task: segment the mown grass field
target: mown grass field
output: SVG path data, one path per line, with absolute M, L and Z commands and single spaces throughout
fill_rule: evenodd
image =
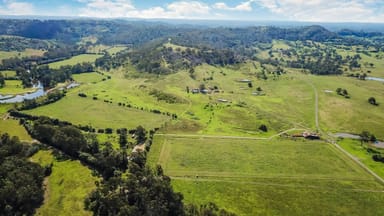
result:
M 118 106 L 118 102 L 109 103 L 103 102 L 103 99 L 93 100 L 91 94 L 86 98 L 80 97 L 77 95 L 81 88 L 77 88 L 68 93 L 66 97 L 55 103 L 48 106 L 43 106 L 36 109 L 26 111 L 26 113 L 37 115 L 44 115 L 63 120 L 69 121 L 75 124 L 90 125 L 96 128 L 111 128 L 115 129 L 122 128 L 136 128 L 139 124 L 148 129 L 152 128 L 159 127 L 170 118 L 166 116 L 154 114 L 150 112 L 137 109 Z
M 7 120 L 1 119 L 0 122 L 0 133 L 2 134 L 7 133 L 11 136 L 17 136 L 22 141 L 32 141 L 32 139 L 26 131 L 23 126 L 19 125 L 19 121 L 18 120 L 6 119 Z
M 95 182 L 99 179 L 91 175 L 91 170 L 84 166 L 79 161 L 73 160 L 56 160 L 51 151 L 45 150 L 41 150 L 33 156 L 30 160 L 38 163 L 43 166 L 53 163 L 52 172 L 50 176 L 45 180 L 46 187 L 44 204 L 37 210 L 36 215 L 82 215 L 92 215 L 92 213 L 84 210 L 84 200 L 89 193 L 95 188 Z
M 212 201 L 224 208 L 240 215 L 370 215 L 375 215 L 381 211 L 380 202 L 384 197 L 383 190 L 384 186 L 380 184 L 369 174 L 331 145 L 320 141 L 290 140 L 279 139 L 267 140 L 253 140 L 210 138 L 166 137 L 157 135 L 147 160 L 149 164 L 161 164 L 166 174 L 172 177 L 172 183 L 176 191 L 182 192 L 185 198 L 185 203 L 191 203 L 200 204 Z M 370 209 L 360 203 L 370 204 Z
M 17 80 L 5 80 L 5 86 L 2 88 L 0 88 L 0 94 L 5 95 L 9 94 L 12 95 L 25 93 L 30 92 L 35 90 L 32 88 L 24 88 L 21 81 Z
M 91 54 L 80 54 L 82 55 L 75 56 L 69 59 L 52 63 L 48 64 L 50 68 L 58 69 L 59 68 L 62 66 L 69 65 L 73 66 L 79 63 L 85 63 L 83 62 L 93 63 L 97 58 L 101 57 L 101 55 Z

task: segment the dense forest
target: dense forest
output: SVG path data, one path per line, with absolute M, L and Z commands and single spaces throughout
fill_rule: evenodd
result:
M 42 167 L 35 163 L 30 162 L 28 158 L 33 152 L 33 147 L 21 143 L 17 137 L 11 137 L 7 134 L 1 134 L 0 137 L 0 207 L 0 215 L 33 215 L 35 208 L 42 205 L 44 192 L 42 188 L 44 177 L 50 173 Z

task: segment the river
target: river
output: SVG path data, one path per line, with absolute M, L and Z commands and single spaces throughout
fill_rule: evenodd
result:
M 36 91 L 29 93 L 20 94 L 16 95 L 0 95 L 0 103 L 15 103 L 22 102 L 25 100 L 29 100 L 37 98 L 42 96 L 46 94 L 44 90 L 44 89 L 43 85 L 39 82 L 37 86 L 36 84 L 33 88 L 37 89 Z
M 377 81 L 384 82 L 384 78 L 372 77 L 367 77 L 364 79 L 369 80 Z

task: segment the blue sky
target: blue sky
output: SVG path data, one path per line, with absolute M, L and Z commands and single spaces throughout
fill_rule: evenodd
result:
M 326 22 L 369 22 L 384 23 L 384 0 L 234 0 L 230 1 L 226 0 L 130 0 L 24 0 L 0 0 L 0 15 L 31 15 L 54 16 L 72 16 L 87 17 L 110 18 L 162 18 L 185 19 L 239 20 L 256 21 L 274 20 L 275 21 L 303 21 Z

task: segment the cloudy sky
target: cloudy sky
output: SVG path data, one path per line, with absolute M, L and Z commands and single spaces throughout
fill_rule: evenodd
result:
M 300 21 L 333 22 L 379 22 L 384 23 L 384 0 L 230 0 L 131 0 L 25 0 L 0 0 L 0 15 L 30 15 L 53 16 L 73 16 L 107 18 L 162 18 L 185 19 L 239 20 L 256 21 L 274 20 L 275 21 Z

